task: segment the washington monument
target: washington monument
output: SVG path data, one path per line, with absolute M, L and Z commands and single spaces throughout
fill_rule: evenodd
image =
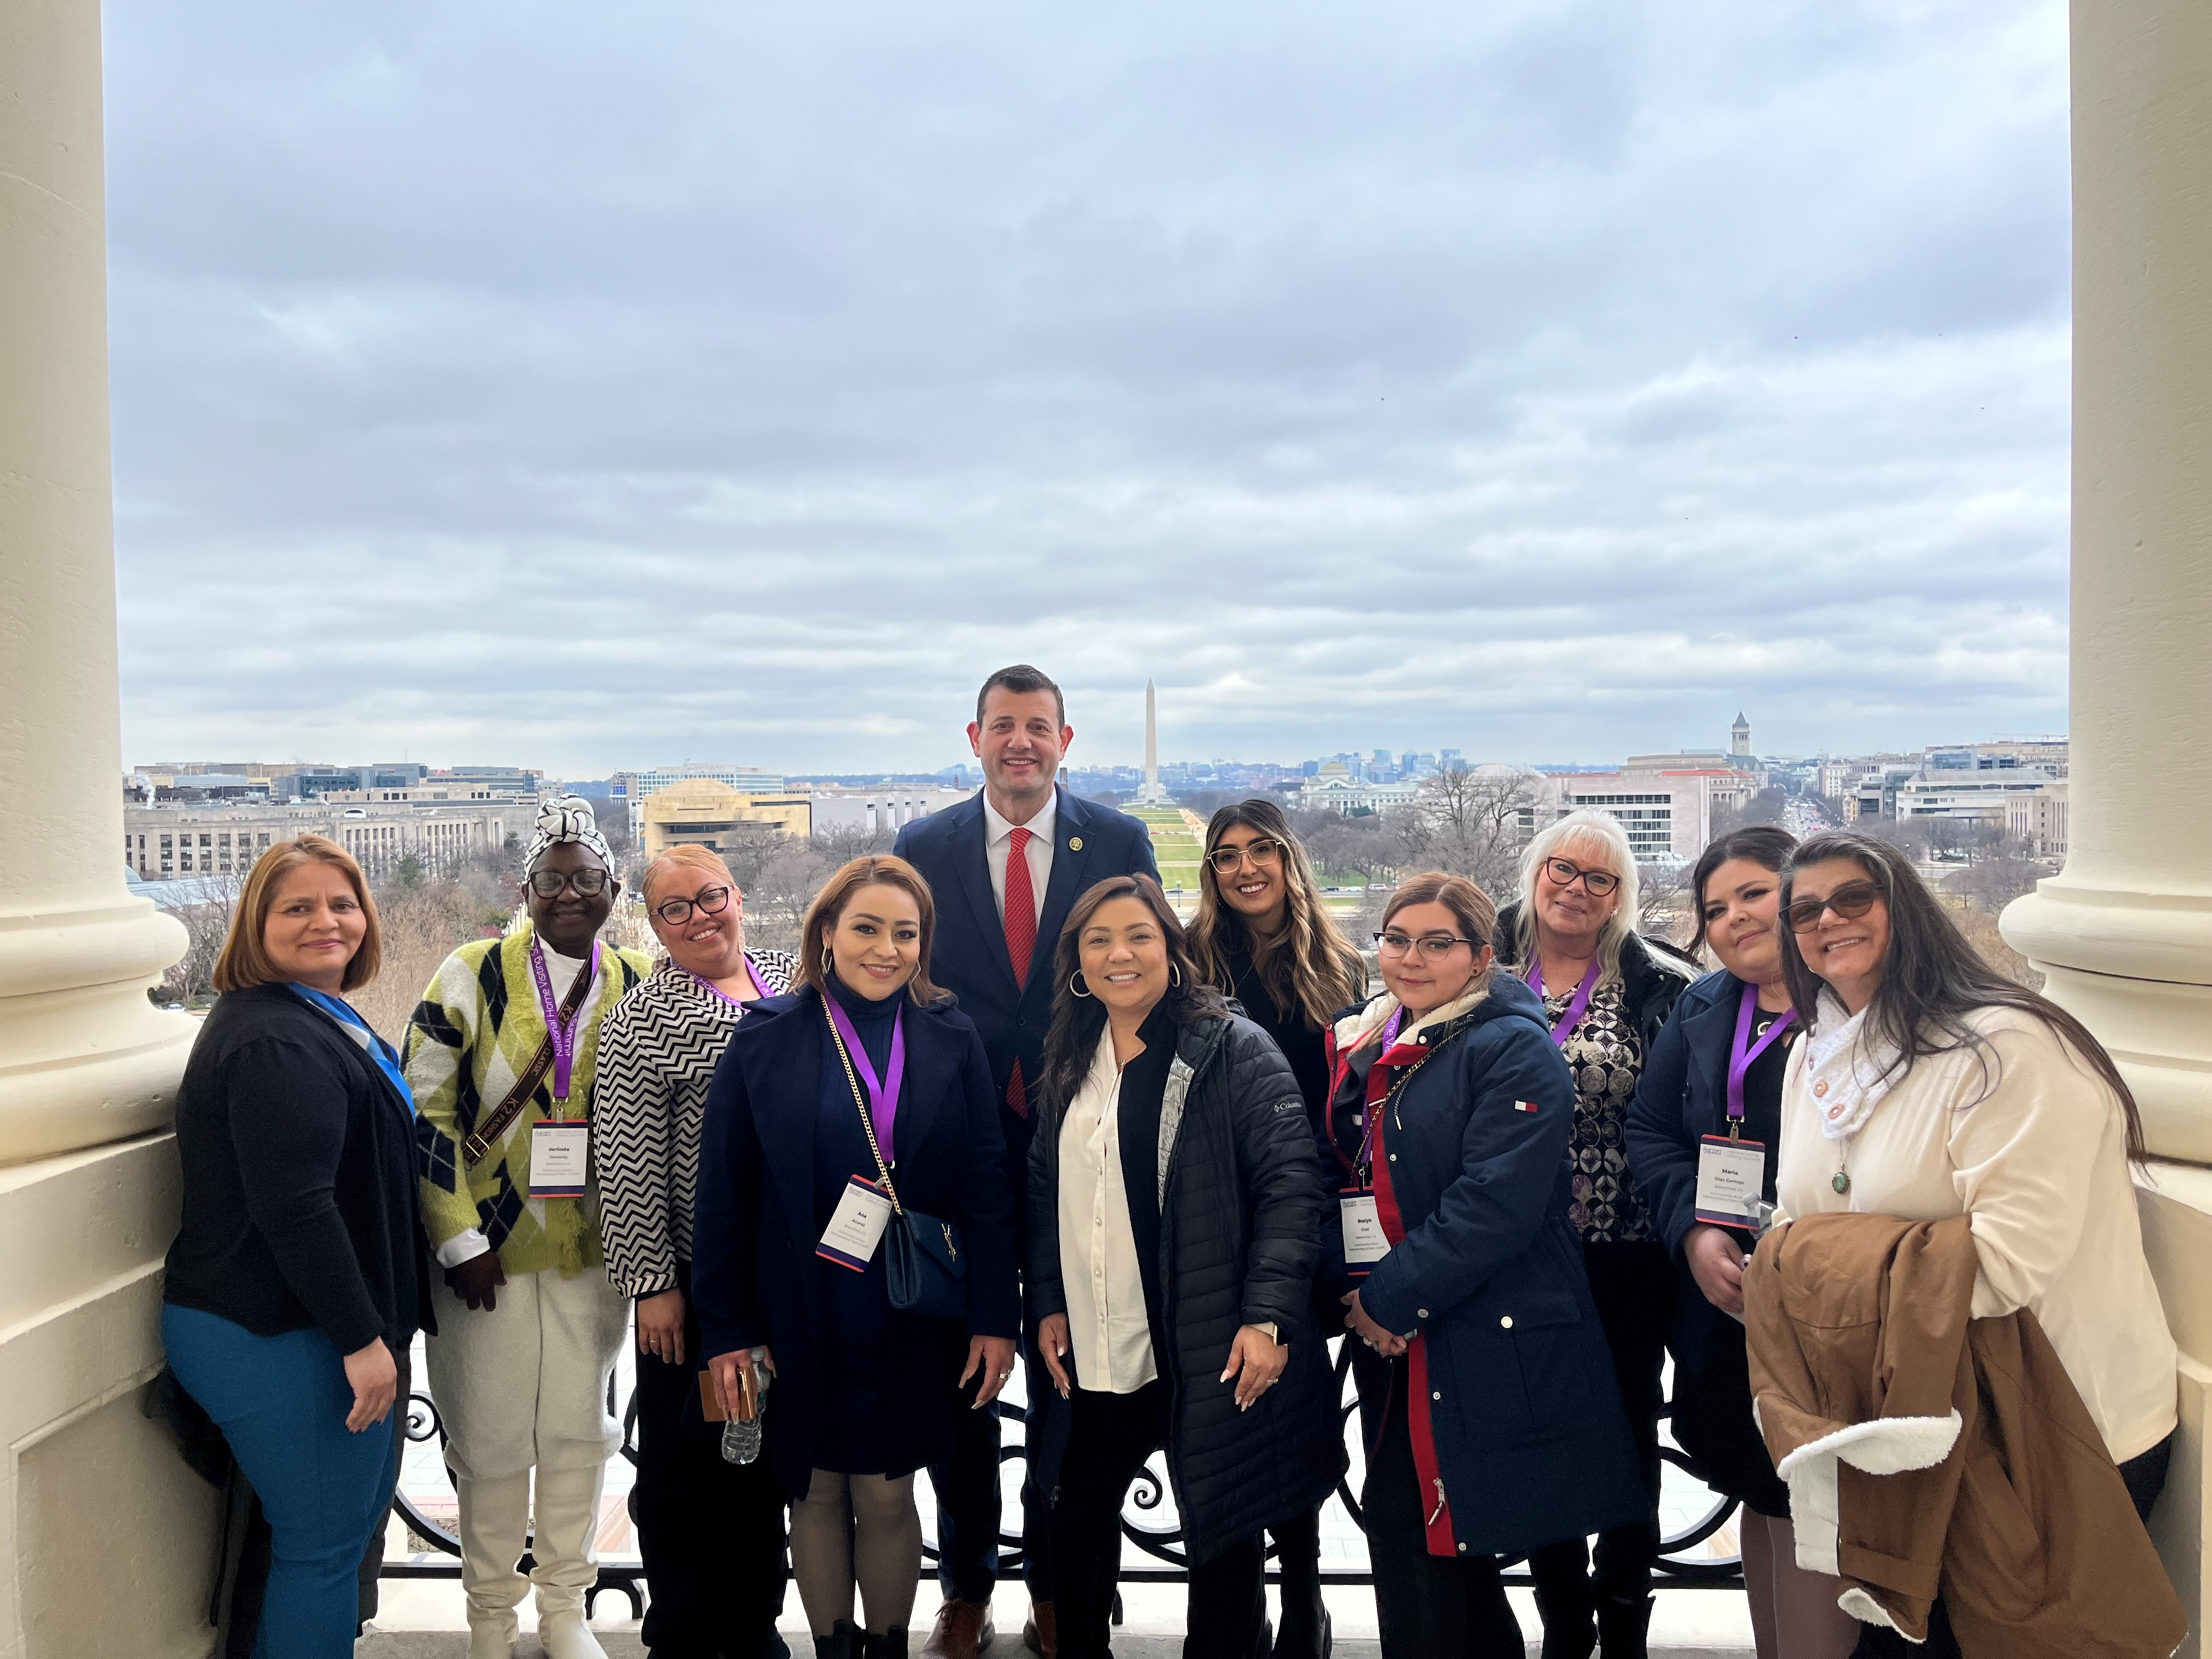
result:
M 1146 691 L 1145 781 L 1136 797 L 1135 805 L 1159 806 L 1173 805 L 1172 799 L 1160 783 L 1158 771 L 1156 693 L 1153 682 L 1148 678 Z

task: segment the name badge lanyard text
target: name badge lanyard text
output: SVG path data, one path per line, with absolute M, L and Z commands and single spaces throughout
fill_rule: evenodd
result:
M 1551 1036 L 1556 1047 L 1564 1049 L 1572 1032 L 1586 1012 L 1599 977 L 1600 962 L 1594 957 L 1567 1007 L 1551 1027 Z M 1534 959 L 1533 952 L 1526 981 L 1540 1000 L 1545 994 L 1540 959 Z
M 565 1022 L 562 1019 L 559 1005 L 552 990 L 550 978 L 537 941 L 532 939 L 530 959 L 541 1008 L 554 1048 L 553 1091 L 556 1107 L 565 1103 L 570 1093 L 578 1034 L 584 1017 L 582 1000 L 579 1001 L 574 1015 Z M 588 962 L 583 969 L 586 987 L 599 971 L 601 945 L 595 939 Z
M 1746 984 L 1742 993 L 1726 1078 L 1726 1109 L 1730 1140 L 1739 1139 L 1745 1116 L 1744 1085 L 1749 1068 L 1765 1051 L 1783 1036 L 1796 1018 L 1794 1007 L 1778 1017 L 1754 1044 L 1750 1042 L 1750 1030 L 1757 1007 L 1757 988 Z
M 884 1073 L 879 1079 L 851 1021 L 833 994 L 824 998 L 831 1022 L 844 1048 L 846 1057 L 858 1073 L 868 1100 L 869 1115 L 886 1163 L 895 1162 L 894 1122 L 906 1059 L 902 1008 L 894 1013 L 890 1046 Z

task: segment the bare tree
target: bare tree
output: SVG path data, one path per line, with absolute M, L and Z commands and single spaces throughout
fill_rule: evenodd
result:
M 1413 802 L 1391 814 L 1393 832 L 1400 850 L 1399 868 L 1424 867 L 1468 877 L 1497 896 L 1508 893 L 1516 881 L 1523 817 L 1538 806 L 1541 781 L 1540 774 L 1500 766 L 1473 768 L 1456 762 L 1422 781 Z
M 1304 822 L 1298 832 L 1324 883 L 1333 877 L 1354 876 L 1361 886 L 1398 866 L 1399 848 L 1397 839 L 1384 816 L 1372 813 L 1343 815 L 1325 811 L 1301 816 Z
M 1768 787 L 1749 796 L 1741 805 L 1723 807 L 1713 814 L 1712 835 L 1716 838 L 1743 827 L 1784 823 L 1787 794 L 1778 787 Z
M 812 839 L 832 870 L 858 857 L 890 854 L 896 838 L 896 828 L 890 825 L 872 830 L 854 824 L 815 831 Z
M 231 927 L 243 886 L 243 876 L 234 872 L 183 878 L 191 884 L 192 899 L 171 912 L 185 928 L 188 941 L 185 954 L 167 971 L 156 991 L 161 1000 L 185 1002 L 213 995 L 212 975 Z
M 1695 896 L 1691 890 L 1693 864 L 1672 860 L 1667 863 L 1638 864 L 1638 932 L 1686 949 L 1695 931 Z

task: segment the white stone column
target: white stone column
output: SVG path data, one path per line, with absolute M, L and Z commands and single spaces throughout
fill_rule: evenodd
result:
M 2069 852 L 2063 872 L 2007 910 L 2004 934 L 2047 975 L 2047 992 L 2084 1019 L 2113 1053 L 2139 1102 L 2155 1162 L 2143 1184 L 2144 1237 L 2182 1354 L 2182 1436 L 2152 1530 L 2199 1631 L 2212 1611 L 2203 1523 L 2212 1507 L 2212 8 L 2197 0 L 2078 0 L 2072 15 L 2075 334 Z
M 213 1564 L 212 1496 L 138 1408 L 143 1384 L 159 1365 L 160 1267 L 178 1212 L 174 1145 L 165 1131 L 193 1024 L 150 1006 L 145 988 L 183 951 L 182 928 L 127 893 L 124 878 L 107 394 L 100 9 L 96 0 L 0 0 L 0 1422 L 6 1488 L 0 1513 L 0 1656 L 207 1652 L 213 1636 L 200 1627 Z

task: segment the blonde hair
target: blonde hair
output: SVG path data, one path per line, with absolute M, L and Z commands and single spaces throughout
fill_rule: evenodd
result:
M 269 956 L 265 942 L 266 922 L 278 886 L 287 875 L 306 863 L 320 863 L 339 869 L 346 877 L 364 915 L 367 931 L 347 963 L 340 988 L 350 992 L 373 982 L 380 967 L 380 928 L 376 908 L 360 866 L 343 847 L 324 836 L 306 833 L 290 841 L 276 843 L 260 855 L 246 878 L 229 931 L 211 975 L 215 990 L 225 994 L 265 984 L 288 982 L 289 976 L 280 971 Z
M 1600 844 L 1605 850 L 1607 871 L 1618 878 L 1617 904 L 1598 938 L 1601 984 L 1619 979 L 1623 943 L 1635 927 L 1640 894 L 1638 866 L 1625 830 L 1613 814 L 1596 809 L 1581 808 L 1568 814 L 1533 837 L 1522 855 L 1514 951 L 1524 974 L 1537 949 L 1535 893 L 1538 874 L 1546 862 L 1571 845 Z
M 696 843 L 680 843 L 668 848 L 648 863 L 641 884 L 641 894 L 651 909 L 653 884 L 658 877 L 672 875 L 678 868 L 691 868 L 709 878 L 718 878 L 728 883 L 742 903 L 742 894 L 726 863 L 714 848 Z
M 823 961 L 825 933 L 834 928 L 852 896 L 867 884 L 886 884 L 903 890 L 915 900 L 919 920 L 918 964 L 906 988 L 915 1004 L 925 1006 L 940 1000 L 945 994 L 928 978 L 934 929 L 934 902 L 926 878 L 908 861 L 892 855 L 867 855 L 852 860 L 830 876 L 810 906 L 802 926 L 798 981 L 827 997 L 829 970 Z

